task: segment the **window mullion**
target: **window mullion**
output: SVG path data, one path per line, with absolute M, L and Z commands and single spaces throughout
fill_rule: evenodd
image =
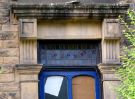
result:
M 68 76 L 68 99 L 72 99 L 72 77 L 70 76 Z

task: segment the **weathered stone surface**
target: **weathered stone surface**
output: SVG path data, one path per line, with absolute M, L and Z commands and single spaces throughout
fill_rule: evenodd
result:
M 0 56 L 3 57 L 15 57 L 19 55 L 19 49 L 17 48 L 10 48 L 6 49 L 0 49 Z
M 0 23 L 0 32 L 2 29 L 2 25 Z
M 120 39 L 121 37 L 121 28 L 119 22 L 119 21 L 120 20 L 116 19 L 111 18 L 113 19 L 107 18 L 105 19 L 104 19 L 102 27 L 103 32 L 102 30 L 103 34 L 102 32 L 103 35 L 102 35 L 104 39 Z
M 9 40 L 18 39 L 18 33 L 16 32 L 3 31 L 0 31 L 0 40 Z
M 2 25 L 2 31 L 10 31 L 17 32 L 18 30 L 18 25 L 13 25 L 7 24 L 9 25 Z
M 18 48 L 19 46 L 18 42 L 20 41 L 17 40 L 3 40 L 3 48 Z
M 103 76 L 103 81 L 119 81 L 119 80 L 116 74 L 105 74 L 101 75 Z
M 24 3 L 28 4 L 27 3 L 29 4 L 34 3 L 34 4 L 38 4 L 42 2 L 44 4 L 51 4 L 49 3 L 58 4 L 56 3 L 60 4 L 58 3 L 62 4 L 69 3 L 72 1 L 70 0 L 35 0 L 33 3 L 33 0 L 18 0 L 18 2 Z M 85 4 L 98 3 L 116 3 L 119 1 L 117 0 L 76 0 L 79 1 L 81 3 Z
M 15 91 L 13 92 L 0 92 L 0 99 L 19 99 L 19 96 L 18 98 L 19 94 L 19 93 Z
M 101 73 L 106 74 L 114 74 L 117 68 L 118 69 L 121 65 L 122 64 L 118 64 L 112 63 L 114 64 L 107 64 L 102 63 L 98 64 L 98 67 Z
M 3 42 L 4 41 L 0 40 L 0 48 L 3 48 Z
M 38 75 L 20 75 L 20 80 L 23 81 L 37 81 L 38 79 Z
M 0 16 L 8 16 L 9 14 L 9 10 L 7 9 L 1 8 L 0 11 Z
M 21 83 L 21 99 L 38 99 L 38 83 L 36 82 L 29 82 L 25 83 Z
M 8 94 L 5 92 L 0 92 L 0 99 L 8 99 Z
M 8 2 L 10 0 L 0 0 L 0 2 Z
M 18 91 L 19 89 L 19 83 L 0 83 L 0 91 L 6 92 L 7 90 L 7 92 L 12 91 Z
M 13 65 L 9 64 L 11 65 L 7 64 L 9 65 L 6 64 L 2 65 L 4 64 L 0 64 L 1 69 L 1 73 L 13 73 L 14 71 L 14 65 L 12 64 Z
M 20 97 L 19 92 L 15 91 L 13 92 L 8 92 L 8 99 L 20 99 Z
M 2 57 L 0 57 L 0 64 L 3 64 L 4 60 L 4 58 Z
M 37 34 L 38 39 L 101 39 L 102 37 L 102 28 L 101 28 L 102 26 L 101 21 L 93 21 L 85 20 L 81 21 L 81 20 L 75 22 L 73 21 L 60 20 L 62 21 L 40 21 L 38 24 L 37 28 L 38 36 Z
M 115 91 L 115 88 L 119 85 L 119 81 L 104 81 L 103 83 L 104 97 L 103 99 L 118 99 L 116 98 L 117 96 L 117 95 Z
M 0 74 L 0 82 L 5 82 L 3 83 L 8 82 L 14 81 L 14 74 L 12 73 L 10 74 Z
M 40 4 L 36 6 L 35 5 L 35 4 L 28 5 L 28 4 L 24 6 L 25 5 L 20 4 L 16 4 L 12 6 L 13 12 L 16 16 L 22 18 L 26 17 L 37 18 L 35 17 L 40 18 L 52 19 L 59 18 L 59 19 L 66 18 L 72 19 L 77 18 L 83 18 L 90 19 L 95 18 L 102 19 L 106 17 L 117 18 L 118 18 L 119 15 L 125 15 L 126 11 L 129 7 L 129 5 L 127 4 L 122 5 L 120 4 L 110 4 L 112 5 L 104 4 L 97 4 L 87 5 L 83 4 L 77 5 L 75 6 L 71 4 L 72 5 L 62 4 L 64 5 L 58 4 L 48 5 Z M 77 12 L 79 13 L 76 13 Z
M 4 64 L 18 64 L 19 62 L 19 57 L 4 57 Z

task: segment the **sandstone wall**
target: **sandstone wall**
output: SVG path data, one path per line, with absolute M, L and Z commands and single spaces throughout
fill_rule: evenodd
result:
M 15 72 L 15 71 L 14 67 L 16 66 L 14 65 L 19 63 L 19 46 L 18 29 L 18 25 L 11 21 L 13 21 L 14 20 L 10 14 L 9 0 L 0 0 L 0 99 L 19 99 L 19 83 L 17 83 Z
M 15 64 L 19 64 L 19 47 L 20 43 L 19 36 L 19 27 L 18 23 L 15 18 L 10 9 L 10 0 L 0 0 L 0 99 L 30 99 L 29 97 L 33 97 L 32 99 L 38 99 L 38 74 L 41 68 L 41 67 L 36 68 L 34 65 L 30 66 L 18 67 L 18 71 L 16 72 Z M 114 95 L 111 90 L 110 92 L 107 90 L 110 90 L 108 86 L 110 86 L 110 82 L 108 82 L 108 80 L 115 84 L 116 83 L 118 82 L 117 79 L 113 79 L 112 81 L 113 76 L 108 76 L 108 71 L 109 69 L 113 70 L 112 69 L 111 67 L 115 67 L 113 66 L 103 66 L 105 65 L 101 66 L 101 72 L 103 68 L 103 70 L 107 70 L 107 73 L 103 71 L 103 84 L 104 90 L 103 95 L 104 93 L 104 99 L 114 99 Z M 122 2 L 122 0 L 121 1 L 121 3 L 127 2 L 126 0 Z M 115 73 L 113 72 L 109 75 L 113 75 Z M 119 63 L 119 60 L 117 60 L 116 59 L 116 64 L 117 62 L 118 61 Z M 106 80 L 106 74 L 108 78 Z M 110 74 L 112 72 L 110 71 L 109 71 Z M 134 0 L 132 0 L 133 3 Z M 110 43 L 112 41 L 111 39 Z M 107 44 L 104 42 L 103 42 L 103 43 Z M 114 62 L 115 60 L 113 61 L 111 62 Z M 13 0 L 16 1 L 18 0 Z M 104 59 L 106 58 L 105 56 Z

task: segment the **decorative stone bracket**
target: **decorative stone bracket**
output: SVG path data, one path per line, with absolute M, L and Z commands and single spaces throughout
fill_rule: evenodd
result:
M 102 53 L 102 61 L 103 63 L 112 64 L 112 63 L 119 64 L 120 62 L 120 43 L 121 33 L 120 24 L 118 19 L 107 19 L 109 18 L 103 20 L 102 29 L 102 50 L 103 48 Z
M 37 38 L 37 19 L 21 19 L 19 20 L 20 22 L 20 37 L 22 38 L 35 39 Z
M 19 34 L 20 32 L 20 63 L 23 64 L 37 64 L 37 19 L 19 19 L 20 25 L 19 24 L 20 29 Z
M 119 19 L 104 19 L 103 22 L 103 31 L 102 29 L 103 35 L 103 39 L 120 39 L 121 35 L 121 32 Z

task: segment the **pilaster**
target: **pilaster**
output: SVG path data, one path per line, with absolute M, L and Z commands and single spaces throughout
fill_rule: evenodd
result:
M 38 75 L 42 67 L 42 65 L 34 64 L 29 64 L 31 65 L 27 64 L 22 64 L 24 65 L 18 65 L 16 66 L 16 70 L 19 75 L 20 92 L 21 96 L 20 96 L 21 98 L 19 99 L 38 99 L 38 95 L 39 97 L 38 92 L 39 94 L 38 89 Z
M 116 99 L 117 95 L 115 91 L 115 89 L 119 84 L 120 82 L 118 78 L 115 73 L 116 69 L 120 67 L 121 63 L 120 65 L 120 45 L 121 33 L 120 24 L 118 19 L 105 19 L 103 20 L 102 29 L 102 63 L 98 65 L 98 67 L 102 75 L 103 91 L 103 99 Z

